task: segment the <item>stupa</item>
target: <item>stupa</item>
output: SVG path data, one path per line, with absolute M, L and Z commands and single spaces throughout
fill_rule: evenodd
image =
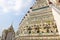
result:
M 58 31 L 56 23 L 54 19 L 54 15 L 53 17 L 51 6 L 50 8 L 49 5 L 46 0 L 36 0 L 35 4 L 33 4 L 33 5 L 24 17 L 19 25 L 19 28 L 17 32 L 15 37 L 16 39 L 17 40 L 60 40 L 59 32 Z

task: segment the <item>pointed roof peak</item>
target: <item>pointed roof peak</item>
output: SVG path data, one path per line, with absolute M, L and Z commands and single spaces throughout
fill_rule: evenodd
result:
M 13 28 L 13 21 L 10 25 L 10 28 Z
M 11 27 L 13 27 L 12 23 L 10 26 Z
M 14 32 L 14 29 L 12 24 L 11 24 L 8 30 L 9 31 Z
M 12 23 L 9 28 L 10 30 L 14 30 L 13 27 Z

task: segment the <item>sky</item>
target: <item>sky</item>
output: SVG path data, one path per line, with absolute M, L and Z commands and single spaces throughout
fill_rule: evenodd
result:
M 2 32 L 4 29 L 8 29 L 12 23 L 13 26 L 15 31 L 17 31 L 17 30 L 19 26 L 19 24 L 22 20 L 25 15 L 29 9 L 34 3 L 35 0 L 0 0 L 0 34 L 1 36 Z

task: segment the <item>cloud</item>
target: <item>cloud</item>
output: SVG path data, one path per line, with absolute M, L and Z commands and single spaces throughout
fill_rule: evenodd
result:
M 17 11 L 21 9 L 22 5 L 22 0 L 0 0 L 0 14 L 4 14 L 10 12 L 11 12 L 11 10 Z
M 24 3 L 24 7 L 28 7 L 31 5 L 32 0 L 26 0 L 25 5 Z M 26 5 L 27 5 L 28 6 L 26 6 Z
M 10 10 L 11 9 L 17 11 L 22 7 L 22 0 L 9 0 L 7 4 Z
M 29 7 L 31 4 L 32 0 L 25 0 L 25 3 L 24 1 L 23 3 L 24 0 L 0 0 L 0 15 L 6 14 L 13 11 L 14 13 L 12 14 L 17 15 L 21 14 L 20 11 L 25 8 Z
M 15 15 L 19 15 L 17 12 Z
M 27 8 L 31 7 L 33 0 L 25 0 L 26 2 L 23 3 L 22 1 L 22 4 L 20 8 L 21 8 L 20 11 L 17 12 L 16 15 L 23 14 L 20 12 L 23 8 L 25 11 Z M 24 0 L 23 0 L 24 1 Z M 24 11 L 23 12 L 24 12 Z

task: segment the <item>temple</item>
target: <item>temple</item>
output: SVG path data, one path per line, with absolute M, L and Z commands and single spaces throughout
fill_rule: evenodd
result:
M 54 16 L 52 8 L 53 6 L 52 6 L 55 2 L 56 4 L 57 3 L 55 6 L 54 4 L 55 7 L 57 4 L 59 4 L 57 2 L 53 1 L 54 2 L 53 4 L 52 1 L 50 0 L 36 0 L 35 5 L 34 3 L 32 7 L 30 7 L 30 9 L 24 17 L 19 25 L 19 28 L 16 34 L 15 39 L 18 40 L 60 40 L 59 31 L 58 33 L 59 29 L 57 27 L 57 21 L 55 19 L 55 14 Z
M 7 31 L 6 29 L 2 32 L 2 36 L 1 40 L 15 40 L 15 34 L 12 24 L 9 29 L 8 27 Z

